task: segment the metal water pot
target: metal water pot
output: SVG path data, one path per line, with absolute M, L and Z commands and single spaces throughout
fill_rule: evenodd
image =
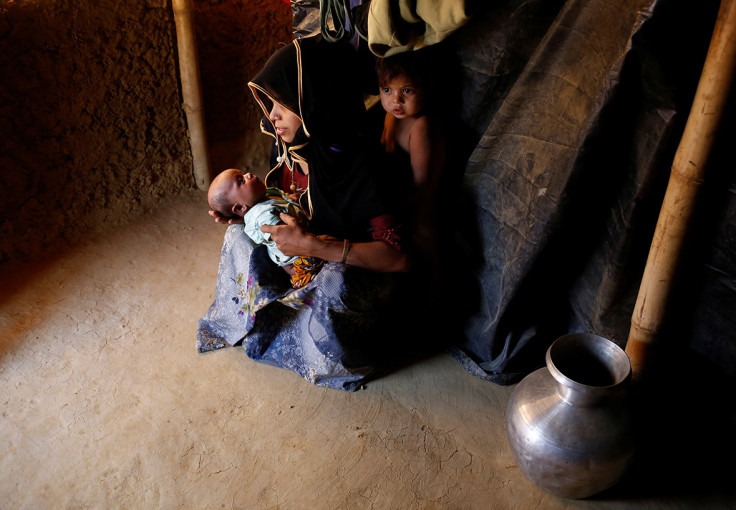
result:
M 560 497 L 577 499 L 589 497 L 611 487 L 622 478 L 633 457 L 634 439 L 631 410 L 628 400 L 631 375 L 631 365 L 626 353 L 612 341 L 596 335 L 576 333 L 559 337 L 546 352 L 546 366 L 526 376 L 513 391 L 507 409 L 506 424 L 509 443 L 518 466 L 529 480 L 549 493 Z

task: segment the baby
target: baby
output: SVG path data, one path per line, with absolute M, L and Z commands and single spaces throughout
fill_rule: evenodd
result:
M 298 288 L 307 284 L 319 271 L 325 261 L 312 257 L 286 256 L 280 251 L 270 235 L 261 231 L 261 225 L 276 225 L 282 223 L 279 217 L 280 213 L 286 213 L 300 221 L 305 221 L 303 213 L 298 204 L 286 198 L 285 194 L 276 188 L 267 188 L 264 182 L 252 173 L 246 173 L 236 169 L 227 169 L 216 176 L 209 188 L 207 197 L 210 208 L 226 218 L 231 219 L 242 218 L 244 225 L 243 230 L 255 243 L 265 245 L 272 261 L 283 268 L 290 274 L 293 287 Z

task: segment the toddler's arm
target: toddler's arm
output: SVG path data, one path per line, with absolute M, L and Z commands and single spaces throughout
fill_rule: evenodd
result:
M 411 130 L 409 141 L 409 149 L 411 164 L 415 185 L 419 188 L 431 185 L 441 171 L 444 165 L 445 153 L 444 139 L 431 122 L 427 116 L 422 116 L 416 120 Z

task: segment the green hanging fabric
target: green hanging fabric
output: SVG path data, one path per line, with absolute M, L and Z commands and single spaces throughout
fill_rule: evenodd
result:
M 330 42 L 338 42 L 345 38 L 350 39 L 354 35 L 354 31 L 349 6 L 346 8 L 344 0 L 320 0 L 320 27 L 323 37 Z M 328 22 L 328 17 L 331 17 L 334 25 L 334 30 L 330 29 Z
M 367 40 L 367 36 L 359 30 L 355 23 L 352 8 L 349 0 L 320 0 L 320 27 L 323 37 L 330 42 L 335 42 L 352 39 L 356 32 L 362 39 Z M 331 17 L 334 26 L 334 30 L 330 28 L 328 21 Z

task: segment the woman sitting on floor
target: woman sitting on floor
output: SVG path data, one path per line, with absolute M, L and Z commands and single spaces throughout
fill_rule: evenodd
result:
M 272 168 L 266 177 L 266 183 L 292 194 L 310 218 L 310 233 L 288 215 L 282 215 L 283 225 L 262 227 L 285 255 L 319 257 L 327 262 L 311 283 L 293 290 L 286 274 L 271 263 L 265 248 L 256 246 L 233 225 L 228 228 L 222 249 L 214 302 L 199 323 L 196 347 L 201 352 L 242 343 L 250 358 L 294 371 L 315 384 L 348 390 L 354 389 L 376 370 L 391 329 L 385 317 L 395 283 L 394 273 L 409 270 L 409 258 L 402 246 L 398 223 L 392 213 L 392 189 L 380 145 L 364 136 L 365 111 L 360 84 L 355 83 L 355 50 L 349 44 L 325 42 L 319 35 L 297 40 L 276 52 L 249 85 L 266 118 L 261 121 L 261 131 L 273 137 Z

